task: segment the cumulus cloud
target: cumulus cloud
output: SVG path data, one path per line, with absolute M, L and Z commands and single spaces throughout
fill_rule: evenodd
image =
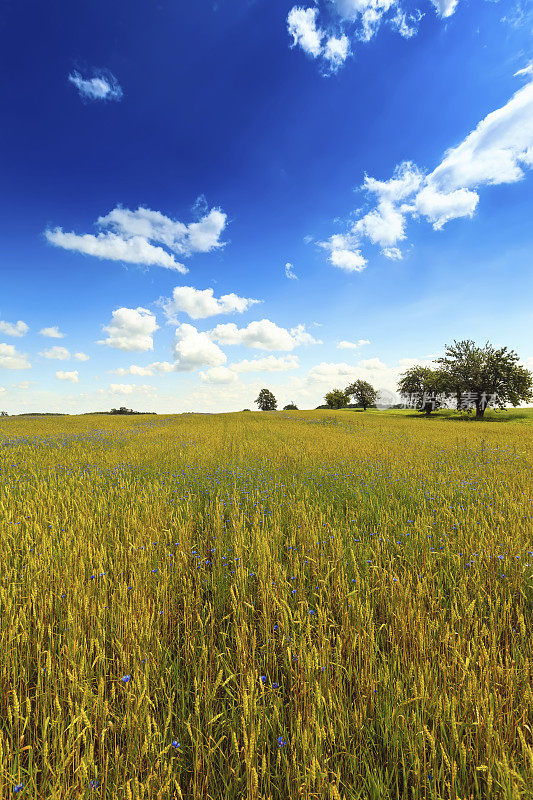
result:
M 224 366 L 215 366 L 206 371 L 203 371 L 199 373 L 201 380 L 205 383 L 216 385 L 225 385 L 233 383 L 238 380 L 238 374 L 233 370 Z
M 289 262 L 288 261 L 285 265 L 285 275 L 287 279 L 295 280 L 299 280 L 293 269 L 293 264 Z
M 370 344 L 370 341 L 366 339 L 360 339 L 356 342 L 353 342 L 345 340 L 340 341 L 337 345 L 337 349 L 356 349 L 360 347 L 365 345 Z
M 126 394 L 128 395 L 136 393 L 147 394 L 152 394 L 156 392 L 156 387 L 150 385 L 118 384 L 112 383 L 109 387 L 110 394 Z
M 306 53 L 316 59 L 320 57 L 326 62 L 329 72 L 336 72 L 350 54 L 350 47 L 348 37 L 344 34 L 339 36 L 329 35 L 317 26 L 317 18 L 318 10 L 315 6 L 306 9 L 300 6 L 295 6 L 290 11 L 287 18 L 287 28 L 289 35 L 293 37 L 292 47 L 299 46 Z
M 22 337 L 28 332 L 29 328 L 27 324 L 19 319 L 16 323 L 10 323 L 4 320 L 0 320 L 0 332 L 13 337 Z
M 176 370 L 175 364 L 168 362 L 153 362 L 153 363 L 145 366 L 133 365 L 127 368 L 120 368 L 110 371 L 114 374 L 122 376 L 129 375 L 146 376 L 150 376 L 154 374 L 165 374 Z
M 351 51 L 350 39 L 367 43 L 372 40 L 384 22 L 405 39 L 411 39 L 418 31 L 418 25 L 423 16 L 422 10 L 406 9 L 404 0 L 315 0 L 315 4 L 308 8 L 297 5 L 290 10 L 287 19 L 287 30 L 292 39 L 291 48 L 299 47 L 309 56 L 321 63 L 323 74 L 330 74 L 338 70 L 345 62 Z M 458 0 L 430 0 L 439 18 L 446 18 L 452 15 L 457 5 Z
M 125 239 L 112 233 L 86 234 L 81 235 L 65 232 L 59 227 L 44 232 L 49 243 L 58 247 L 102 259 L 148 266 L 158 266 L 178 271 L 184 274 L 189 271 L 184 265 L 176 261 L 175 257 L 158 246 L 154 246 L 142 237 L 136 236 Z
M 39 332 L 39 334 L 45 337 L 52 338 L 64 338 L 65 334 L 60 331 L 57 326 L 48 327 L 42 328 Z
M 399 244 L 406 239 L 406 224 L 409 219 L 424 219 L 439 231 L 452 220 L 460 218 L 471 218 L 478 207 L 480 187 L 514 183 L 523 179 L 526 173 L 533 165 L 533 80 L 529 79 L 510 99 L 504 106 L 488 114 L 460 144 L 448 150 L 433 172 L 425 173 L 412 162 L 406 161 L 396 167 L 391 178 L 383 181 L 366 176 L 361 188 L 375 204 L 373 208 L 352 222 L 346 234 L 333 234 L 327 241 L 318 243 L 330 253 L 329 260 L 333 265 L 349 271 L 360 271 L 367 263 L 361 249 L 366 242 L 380 246 L 383 255 L 391 259 L 400 259 L 402 255 Z M 519 71 L 522 76 L 530 77 L 528 69 Z
M 70 360 L 71 355 L 68 349 L 60 346 L 55 346 L 38 354 L 46 359 L 65 360 Z
M 90 357 L 86 354 L 82 352 L 78 352 L 74 354 L 74 358 L 79 361 L 82 362 L 88 361 Z
M 15 346 L 4 343 L 0 343 L 0 368 L 18 370 L 31 368 L 31 365 L 28 360 L 27 354 L 21 353 L 16 350 Z
M 248 326 L 239 329 L 235 323 L 218 324 L 208 335 L 211 339 L 222 344 L 235 345 L 242 345 L 252 348 L 268 350 L 282 350 L 289 351 L 300 345 L 321 344 L 320 340 L 315 340 L 305 329 L 304 325 L 299 325 L 289 330 L 278 326 L 267 318 L 259 321 L 250 322 Z
M 83 78 L 79 72 L 75 71 L 68 76 L 68 81 L 76 87 L 82 99 L 95 100 L 109 100 L 118 101 L 122 99 L 123 95 L 122 88 L 113 74 L 106 70 L 93 70 L 93 77 L 89 78 Z
M 97 220 L 96 226 L 101 230 L 96 234 L 79 234 L 64 231 L 59 227 L 45 231 L 46 238 L 52 245 L 99 258 L 147 266 L 159 266 L 185 274 L 189 271 L 181 262 L 176 260 L 176 255 L 189 257 L 195 253 L 205 253 L 224 247 L 225 243 L 219 240 L 226 225 L 227 215 L 218 208 L 213 208 L 197 222 L 193 222 L 188 225 L 145 207 L 140 207 L 134 211 L 119 206 Z
M 241 297 L 233 293 L 223 295 L 219 298 L 214 297 L 213 289 L 198 290 L 190 286 L 175 287 L 171 298 L 160 300 L 166 316 L 172 322 L 176 324 L 176 314 L 183 312 L 187 314 L 193 319 L 202 319 L 220 314 L 243 313 L 252 306 L 262 301 L 254 299 Z
M 123 307 L 113 311 L 111 323 L 102 329 L 109 334 L 107 339 L 98 341 L 97 344 L 104 344 L 110 347 L 126 351 L 144 351 L 153 350 L 153 334 L 158 328 L 154 314 L 147 309 L 140 307 L 133 309 Z
M 78 371 L 56 371 L 55 376 L 58 380 L 68 381 L 76 383 L 79 382 Z
M 176 330 L 176 335 L 174 347 L 175 367 L 176 371 L 192 371 L 202 366 L 217 367 L 226 363 L 227 358 L 223 351 L 213 342 L 207 333 L 198 331 L 195 327 L 184 322 Z
M 282 372 L 299 368 L 298 357 L 292 355 L 276 357 L 271 355 L 263 358 L 253 359 L 249 360 L 245 359 L 230 365 L 230 368 L 236 372 L 242 373 L 257 372 Z

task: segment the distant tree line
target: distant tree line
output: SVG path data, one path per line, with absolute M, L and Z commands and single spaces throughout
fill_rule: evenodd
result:
M 434 360 L 438 367 L 413 366 L 402 373 L 396 389 L 405 402 L 392 407 L 397 408 L 412 408 L 427 415 L 454 402 L 457 410 L 475 414 L 476 419 L 482 419 L 486 408 L 502 409 L 509 405 L 514 407 L 533 399 L 533 374 L 519 363 L 519 357 L 515 352 L 505 347 L 496 348 L 488 342 L 482 347 L 478 346 L 471 340 L 461 340 L 445 346 L 445 355 Z M 335 388 L 325 394 L 326 405 L 317 408 L 341 409 L 349 407 L 362 409 L 375 408 L 379 392 L 367 381 L 359 379 L 343 389 Z M 262 411 L 277 410 L 277 401 L 272 392 L 266 388 L 261 390 L 255 402 Z M 294 402 L 285 406 L 283 410 L 298 410 Z
M 476 419 L 482 419 L 487 407 L 503 409 L 508 405 L 515 406 L 533 399 L 533 376 L 529 370 L 518 364 L 519 358 L 517 354 L 506 347 L 496 348 L 488 342 L 481 348 L 471 340 L 463 340 L 446 346 L 444 356 L 434 360 L 440 366 L 434 369 L 422 366 L 413 366 L 402 374 L 397 387 L 399 394 L 408 402 L 395 407 L 410 407 L 428 415 L 452 402 L 456 404 L 456 409 L 475 413 Z M 327 407 L 334 409 L 347 408 L 351 396 L 364 410 L 375 406 L 378 393 L 367 381 L 358 380 L 344 389 L 334 389 L 325 395 Z

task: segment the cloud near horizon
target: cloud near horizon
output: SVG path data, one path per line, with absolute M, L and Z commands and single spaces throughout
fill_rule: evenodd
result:
M 234 345 L 242 345 L 256 349 L 289 351 L 300 345 L 322 344 L 321 340 L 316 340 L 305 329 L 305 325 L 301 324 L 288 330 L 279 326 L 267 319 L 250 322 L 245 328 L 239 329 L 235 323 L 219 324 L 207 334 L 213 340 L 221 344 Z

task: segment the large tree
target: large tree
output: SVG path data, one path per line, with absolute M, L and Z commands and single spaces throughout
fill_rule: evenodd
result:
M 376 403 L 378 392 L 373 388 L 371 384 L 366 381 L 359 379 L 348 386 L 345 390 L 345 394 L 354 398 L 357 406 L 362 406 L 365 411 L 369 407 L 373 407 Z
M 325 400 L 329 408 L 335 409 L 346 408 L 349 399 L 345 392 L 340 389 L 335 389 L 325 394 Z
M 277 402 L 272 392 L 268 389 L 264 388 L 259 393 L 258 397 L 255 402 L 259 406 L 260 410 L 265 411 L 276 410 L 277 406 Z
M 441 365 L 450 389 L 457 398 L 457 408 L 466 408 L 475 407 L 477 420 L 483 418 L 486 407 L 504 408 L 509 404 L 514 407 L 519 405 L 521 401 L 533 400 L 533 376 L 529 370 L 518 364 L 519 358 L 517 354 L 506 347 L 496 348 L 488 342 L 482 347 L 477 346 L 472 340 L 462 340 L 446 347 L 445 356 L 435 360 Z
M 397 387 L 399 393 L 402 397 L 409 398 L 409 404 L 413 407 L 427 415 L 443 406 L 450 395 L 451 391 L 447 377 L 442 370 L 437 370 L 418 365 L 410 368 L 403 373 Z

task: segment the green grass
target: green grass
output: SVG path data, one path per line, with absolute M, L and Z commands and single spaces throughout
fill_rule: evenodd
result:
M 477 424 L 441 413 L 428 419 L 408 412 L 291 412 L 119 418 L 98 416 L 0 420 L 0 540 L 3 562 L 0 590 L 0 797 L 9 797 L 17 784 L 25 784 L 19 796 L 45 800 L 99 796 L 103 798 L 271 799 L 478 798 L 533 798 L 533 707 L 532 676 L 533 567 L 531 459 L 532 410 L 517 410 Z

